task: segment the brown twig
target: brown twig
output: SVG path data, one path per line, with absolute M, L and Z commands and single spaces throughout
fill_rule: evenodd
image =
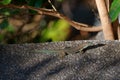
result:
M 78 30 L 80 30 L 90 32 L 97 32 L 102 30 L 102 27 L 101 26 L 95 27 L 97 26 L 92 26 L 80 23 L 73 21 L 67 17 L 62 14 L 58 13 L 60 12 L 55 11 L 52 9 L 39 8 L 35 8 L 31 6 L 26 5 L 22 6 L 18 6 L 10 4 L 11 5 L 5 5 L 7 6 L 1 5 L 0 6 L 1 7 L 13 8 L 24 9 L 28 9 L 33 10 L 37 12 L 39 13 L 37 14 L 43 15 L 47 15 L 56 17 L 62 19 L 66 20 L 68 23 Z

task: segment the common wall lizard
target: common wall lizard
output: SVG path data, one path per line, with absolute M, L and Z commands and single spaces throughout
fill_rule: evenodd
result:
M 81 52 L 88 47 L 91 46 L 96 45 L 90 42 L 88 43 L 83 43 L 77 46 L 63 49 L 61 49 L 49 50 L 43 49 L 39 50 L 35 50 L 35 52 L 48 53 L 46 54 L 53 53 L 58 53 L 59 55 L 59 57 L 64 57 L 66 55 L 73 54 L 79 52 Z

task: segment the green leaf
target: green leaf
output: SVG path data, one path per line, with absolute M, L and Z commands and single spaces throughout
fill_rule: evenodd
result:
M 120 12 L 120 0 L 114 0 L 112 3 L 109 14 L 112 22 L 116 20 L 117 19 Z
M 11 0 L 4 0 L 0 1 L 1 4 L 6 5 L 10 4 Z

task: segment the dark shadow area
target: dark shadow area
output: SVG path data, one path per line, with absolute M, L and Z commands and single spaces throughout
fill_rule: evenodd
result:
M 96 44 L 94 45 L 89 46 L 81 51 L 85 52 L 86 50 L 93 49 L 107 45 L 105 44 Z

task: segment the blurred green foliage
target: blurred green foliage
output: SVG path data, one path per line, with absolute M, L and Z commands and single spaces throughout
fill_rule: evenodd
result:
M 70 25 L 64 20 L 59 20 L 57 21 L 52 21 L 50 22 L 48 27 L 43 30 L 41 34 L 41 42 L 50 41 L 62 41 L 66 40 L 70 32 Z
M 0 4 L 6 5 L 11 3 L 11 0 L 2 0 L 1 2 L 0 0 Z
M 7 17 L 21 13 L 20 12 L 20 10 L 18 9 L 13 9 L 5 8 L 1 8 L 0 11 L 0 15 Z
M 32 6 L 37 7 L 37 8 L 42 7 L 43 4 L 47 2 L 47 0 L 27 0 L 28 5 Z
M 13 26 L 9 24 L 8 20 L 6 19 L 4 19 L 0 25 L 0 29 L 4 29 L 5 30 L 8 32 L 13 33 L 15 31 Z
M 13 17 L 17 15 L 17 16 L 21 16 L 18 14 L 24 13 L 19 9 L 4 8 L 0 8 L 0 43 L 6 44 L 7 43 L 19 43 L 24 42 L 22 43 L 33 42 L 38 42 L 55 41 L 62 41 L 67 39 L 69 35 L 70 31 L 70 27 L 68 23 L 66 21 L 62 20 L 53 20 L 55 19 L 51 20 L 52 19 L 48 20 L 44 20 L 46 19 L 40 20 L 45 22 L 44 23 L 41 22 L 39 22 L 43 24 L 37 25 L 40 26 L 38 27 L 40 28 L 35 31 L 34 29 L 32 32 L 26 31 L 28 32 L 24 32 L 17 30 L 19 31 L 16 31 L 16 27 L 12 25 L 9 23 L 10 19 L 10 18 L 14 19 Z M 1 2 L 0 0 L 0 4 L 5 5 L 9 4 L 22 5 L 28 5 L 39 8 L 42 7 L 46 7 L 45 3 L 46 4 L 50 5 L 50 9 L 51 7 L 51 6 L 48 2 L 47 0 L 16 0 L 18 1 L 14 0 L 2 0 Z M 29 14 L 33 14 L 34 11 L 29 10 Z M 56 0 L 59 2 L 64 1 L 62 0 Z M 27 16 L 31 18 L 33 15 L 31 16 Z M 44 25 L 42 25 L 45 23 L 48 23 Z M 38 13 L 34 13 L 34 15 L 36 14 Z
M 5 38 L 10 34 L 14 34 L 15 31 L 13 26 L 9 24 L 8 20 L 6 19 L 5 19 L 1 22 L 0 27 L 1 32 L 0 35 L 0 43 L 4 43 L 4 40 L 8 38 Z

